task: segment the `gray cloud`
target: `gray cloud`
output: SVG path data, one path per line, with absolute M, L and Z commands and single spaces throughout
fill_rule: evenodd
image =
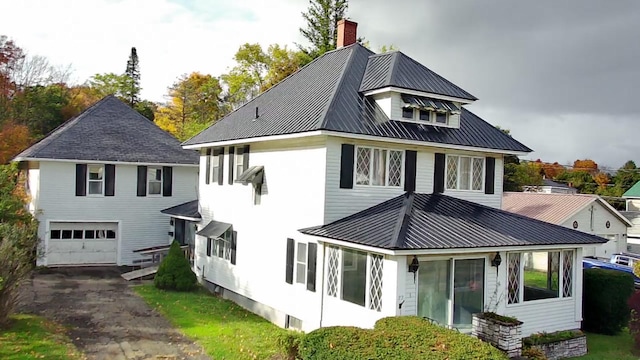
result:
M 493 124 L 512 129 L 513 136 L 537 151 L 530 157 L 561 162 L 589 157 L 603 164 L 616 167 L 629 159 L 640 160 L 640 141 L 633 141 L 628 134 L 640 134 L 640 109 L 635 98 L 640 85 L 640 41 L 636 38 L 640 31 L 640 2 L 629 0 L 612 1 L 578 0 L 557 2 L 549 0 L 524 2 L 505 0 L 410 1 L 351 0 L 349 16 L 359 23 L 359 34 L 366 37 L 375 49 L 383 44 L 394 44 L 404 52 L 481 99 L 469 108 Z

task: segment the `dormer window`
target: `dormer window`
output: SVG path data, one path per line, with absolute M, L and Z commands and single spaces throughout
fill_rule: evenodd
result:
M 430 120 L 431 114 L 429 111 L 425 110 L 419 110 L 419 118 L 422 122 L 423 121 L 429 122 Z
M 448 114 L 445 112 L 436 112 L 435 115 L 435 122 L 441 124 L 447 124 L 447 122 Z
M 414 111 L 414 110 L 415 109 L 406 107 L 402 109 L 402 117 L 406 119 L 413 119 Z

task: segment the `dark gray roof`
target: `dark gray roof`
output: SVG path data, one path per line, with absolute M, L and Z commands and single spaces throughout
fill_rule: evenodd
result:
M 565 188 L 570 189 L 571 187 L 566 184 L 559 183 L 548 179 L 543 179 L 543 186 L 548 186 L 552 187 Z
M 179 216 L 194 219 L 201 219 L 201 215 L 199 212 L 199 207 L 198 200 L 194 200 L 184 203 L 162 210 L 161 209 L 161 213 L 168 215 L 175 216 Z
M 537 245 L 592 244 L 605 243 L 606 239 L 596 236 L 467 201 L 439 194 L 429 194 L 407 193 L 347 217 L 322 226 L 299 230 L 306 234 L 388 249 L 443 249 Z
M 359 44 L 354 44 L 325 54 L 297 72 L 192 138 L 186 141 L 183 145 L 191 145 L 264 136 L 299 133 L 316 130 L 329 130 L 344 133 L 361 134 L 379 137 L 411 140 L 509 151 L 530 152 L 530 149 L 463 108 L 461 113 L 460 128 L 449 128 L 433 125 L 426 125 L 390 120 L 371 98 L 365 97 L 360 90 L 367 65 L 373 53 Z M 257 106 L 259 117 L 255 117 Z
M 18 155 L 15 160 L 22 160 L 30 158 L 130 162 L 148 163 L 187 164 L 198 164 L 199 160 L 198 154 L 191 150 L 182 149 L 178 140 L 160 128 L 114 96 L 107 96 L 76 117 L 66 122 L 54 130 L 42 139 Z
M 230 228 L 232 227 L 232 224 L 222 222 L 214 221 L 210 221 L 205 227 L 196 233 L 198 235 L 210 238 L 216 238 L 220 236 L 224 233 Z
M 426 109 L 442 110 L 451 112 L 452 111 L 459 112 L 461 108 L 454 103 L 449 101 L 445 101 L 424 97 L 408 95 L 402 94 L 401 98 L 403 102 L 411 106 L 423 109 L 428 108 Z
M 395 51 L 371 56 L 368 61 L 366 70 L 360 86 L 359 90 L 363 92 L 391 86 L 449 96 L 470 100 L 477 100 L 477 98 L 462 89 L 401 52 Z

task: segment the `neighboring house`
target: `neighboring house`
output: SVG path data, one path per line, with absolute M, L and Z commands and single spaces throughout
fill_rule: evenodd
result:
M 635 253 L 640 254 L 640 182 L 639 181 L 621 196 L 625 199 L 626 207 L 626 211 L 622 214 L 633 224 L 628 230 L 627 242 L 628 244 L 628 251 Z
M 559 183 L 545 178 L 541 185 L 534 185 L 524 186 L 523 189 L 524 192 L 533 192 L 551 194 L 577 194 L 577 189 L 570 186 L 566 184 Z
M 27 188 L 30 199 L 29 209 L 40 222 L 38 233 L 43 242 L 40 265 L 50 266 L 57 265 L 103 264 L 132 265 L 144 258 L 133 250 L 168 244 L 168 219 L 159 211 L 197 198 L 198 154 L 181 148 L 179 141 L 115 97 L 108 96 L 95 104 L 78 116 L 66 122 L 16 157 L 28 174 Z
M 513 192 L 505 192 L 503 196 L 503 210 L 532 218 L 599 236 L 608 240 L 605 244 L 585 248 L 582 256 L 594 256 L 609 259 L 612 254 L 627 251 L 627 229 L 632 225 L 623 214 L 619 212 L 599 196 L 590 194 L 556 194 Z
M 201 151 L 199 197 L 202 220 L 197 229 L 195 263 L 199 278 L 213 290 L 284 327 L 308 330 L 334 325 L 372 326 L 377 319 L 387 316 L 420 315 L 467 331 L 471 326 L 471 313 L 489 309 L 524 320 L 523 333 L 579 328 L 581 319 L 582 272 L 580 262 L 583 246 L 606 242 L 601 238 L 502 211 L 503 155 L 522 155 L 532 151 L 463 107 L 477 99 L 399 51 L 377 54 L 356 43 L 355 22 L 340 21 L 337 51 L 330 51 L 183 144 L 184 148 Z M 534 254 L 550 258 L 550 268 L 542 272 L 533 271 L 529 261 Z

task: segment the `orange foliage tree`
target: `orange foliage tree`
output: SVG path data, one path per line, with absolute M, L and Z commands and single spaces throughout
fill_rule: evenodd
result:
M 574 171 L 584 171 L 594 175 L 598 172 L 598 166 L 596 162 L 590 159 L 586 159 L 582 160 L 578 159 L 579 160 L 574 161 L 573 168 Z
M 593 177 L 595 181 L 598 185 L 600 189 L 605 189 L 610 182 L 610 180 L 611 180 L 608 174 L 604 172 L 598 172 L 597 174 L 593 176 Z
M 0 164 L 6 164 L 21 151 L 27 148 L 30 144 L 31 139 L 28 126 L 16 124 L 12 122 L 5 122 L 0 129 Z

